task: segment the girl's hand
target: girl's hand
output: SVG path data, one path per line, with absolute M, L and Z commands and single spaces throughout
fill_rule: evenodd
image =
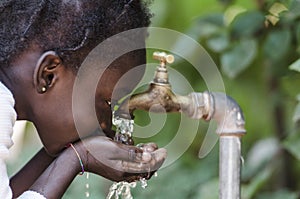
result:
M 81 158 L 82 158 L 85 170 L 102 176 L 108 179 L 115 181 L 124 181 L 124 180 L 129 182 L 137 180 L 141 178 L 150 178 L 155 171 L 162 165 L 167 155 L 166 150 L 162 148 L 158 149 L 156 144 L 152 143 L 146 144 L 141 145 L 138 147 L 127 145 L 122 144 L 115 142 L 108 138 L 103 136 L 96 136 L 85 139 L 80 142 L 76 143 L 75 146 L 79 153 Z

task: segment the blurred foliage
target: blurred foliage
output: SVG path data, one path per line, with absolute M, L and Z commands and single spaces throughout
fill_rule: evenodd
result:
M 184 33 L 201 43 L 211 56 L 222 72 L 227 94 L 233 97 L 242 107 L 246 120 L 247 135 L 243 137 L 243 155 L 245 159 L 242 171 L 242 199 L 261 199 L 278 198 L 295 199 L 300 197 L 300 161 L 300 135 L 299 131 L 300 115 L 300 99 L 299 95 L 300 75 L 300 0 L 294 0 L 165 0 L 155 0 L 151 8 L 154 16 L 152 25 L 176 30 Z M 198 133 L 193 143 L 180 159 L 168 167 L 158 172 L 158 177 L 150 180 L 149 185 L 145 190 L 138 188 L 134 190 L 134 198 L 158 198 L 191 199 L 195 198 L 213 199 L 218 198 L 218 146 L 214 147 L 213 151 L 203 159 L 198 159 L 197 155 L 204 136 L 201 132 L 206 132 L 207 124 L 200 123 Z M 137 142 L 156 141 L 161 147 L 167 144 L 175 135 L 170 132 L 177 132 L 180 116 L 170 115 L 166 119 L 165 125 L 159 133 L 148 139 L 138 139 Z M 202 92 L 205 87 L 204 82 L 186 62 L 171 67 L 186 77 L 196 91 Z M 100 177 L 92 175 L 89 181 L 91 198 L 103 198 L 111 183 Z M 63 198 L 84 198 L 86 178 L 77 177 Z M 147 125 L 150 121 L 149 116 L 143 113 L 138 113 L 136 122 L 140 125 Z
M 296 72 L 300 72 L 300 0 L 272 0 L 242 1 L 226 0 L 228 1 L 173 1 L 165 6 L 165 10 L 154 19 L 161 21 L 155 25 L 173 29 L 183 32 L 202 44 L 212 57 L 222 72 L 227 94 L 229 94 L 239 102 L 244 111 L 248 133 L 244 138 L 243 146 L 245 159 L 242 178 L 242 198 L 248 199 L 253 198 L 299 198 L 300 181 L 296 178 L 300 173 L 300 137 L 298 124 L 300 120 L 300 102 L 298 106 L 300 75 Z M 199 186 L 197 192 L 199 198 L 217 198 L 217 185 L 216 176 L 212 176 L 209 180 Z M 195 76 L 194 72 L 188 74 L 186 64 L 180 62 L 180 66 L 172 66 L 177 70 L 184 74 L 193 85 L 196 91 L 204 84 L 202 79 Z M 189 158 L 190 164 L 197 164 L 197 160 L 194 152 L 190 150 L 185 153 L 194 153 L 194 158 Z M 188 12 L 184 10 L 191 7 L 200 9 L 198 13 Z M 195 151 L 201 142 L 196 141 L 191 148 Z M 191 188 L 189 192 L 194 194 L 195 190 L 191 187 L 196 183 L 190 180 Z M 190 195 L 185 197 L 174 197 L 177 198 L 194 198 Z M 159 7 L 160 3 L 156 2 L 154 7 Z M 206 172 L 209 168 L 202 171 L 200 170 L 194 172 Z M 203 140 L 200 135 L 196 139 Z M 209 154 L 207 158 L 211 158 Z

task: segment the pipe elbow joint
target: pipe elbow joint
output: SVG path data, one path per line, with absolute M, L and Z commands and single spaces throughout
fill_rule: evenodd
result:
M 212 92 L 214 93 L 210 93 L 211 98 L 213 101 L 213 105 L 212 110 L 213 108 L 213 113 L 211 119 L 213 119 L 217 121 L 218 125 L 217 133 L 223 135 L 233 135 L 231 134 L 243 136 L 246 132 L 245 127 L 245 122 L 242 110 L 236 101 L 230 97 L 223 93 Z
M 211 120 L 215 120 L 217 122 L 218 126 L 216 133 L 222 135 L 233 135 L 241 136 L 246 133 L 245 126 L 245 122 L 242 110 L 235 100 L 223 93 L 213 92 L 196 93 L 194 92 L 189 95 L 192 101 L 191 105 L 183 111 L 190 117 L 194 119 L 203 119 L 207 121 Z

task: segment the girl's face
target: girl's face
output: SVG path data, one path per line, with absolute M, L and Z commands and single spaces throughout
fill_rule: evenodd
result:
M 145 50 L 140 50 L 137 52 L 128 53 L 119 58 L 105 70 L 104 70 L 96 87 L 96 91 L 93 93 L 85 92 L 89 90 L 89 80 L 80 83 L 82 92 L 78 92 L 74 96 L 74 84 L 78 75 L 69 67 L 64 66 L 62 60 L 54 54 L 44 56 L 38 53 L 25 53 L 15 65 L 12 69 L 12 73 L 16 74 L 16 82 L 12 89 L 16 102 L 16 108 L 18 115 L 18 119 L 24 119 L 32 121 L 36 127 L 42 142 L 49 154 L 55 155 L 64 148 L 67 143 L 74 142 L 80 138 L 88 136 L 100 127 L 108 136 L 112 137 L 114 133 L 111 129 L 111 103 L 113 104 L 118 100 L 130 93 L 143 76 L 145 60 Z M 125 73 L 127 78 L 122 78 Z M 123 81 L 119 82 L 120 78 Z M 43 87 L 47 88 L 44 91 Z

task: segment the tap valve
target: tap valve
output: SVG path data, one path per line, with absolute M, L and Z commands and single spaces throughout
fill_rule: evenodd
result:
M 154 52 L 153 54 L 153 58 L 160 61 L 162 66 L 162 63 L 164 67 L 166 64 L 167 63 L 172 64 L 174 61 L 175 60 L 173 55 L 169 54 L 167 54 L 164 52 Z
M 167 54 L 164 52 L 154 52 L 153 54 L 153 58 L 160 61 L 160 65 L 157 67 L 154 78 L 152 83 L 154 84 L 166 86 L 170 86 L 168 79 L 168 72 L 166 66 L 167 62 L 168 63 L 170 64 L 174 62 L 174 60 L 175 60 L 173 55 Z

